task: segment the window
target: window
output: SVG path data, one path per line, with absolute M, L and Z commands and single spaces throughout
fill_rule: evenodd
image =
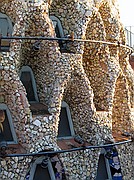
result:
M 4 140 L 8 143 L 6 144 L 15 144 L 17 143 L 17 139 L 13 124 L 12 119 L 10 112 L 8 108 L 5 104 L 0 104 L 0 115 L 1 131 L 1 135 L 3 139 Z
M 32 112 L 33 115 L 46 115 L 50 114 L 48 111 L 48 107 L 44 104 L 39 102 L 39 100 L 37 94 L 36 83 L 34 77 L 34 75 L 31 68 L 28 66 L 23 66 L 20 72 L 20 79 L 22 82 L 26 90 L 27 96 L 27 98 L 30 104 L 30 108 Z
M 20 72 L 20 79 L 22 82 L 25 88 L 27 93 L 27 97 L 29 102 L 38 102 L 38 98 L 37 93 L 36 85 L 33 73 L 30 67 L 28 66 L 23 66 Z
M 45 157 L 41 157 L 36 160 L 32 165 L 31 167 L 30 174 L 27 176 L 30 177 L 25 179 L 34 180 L 39 180 L 37 179 L 41 180 L 44 180 L 45 177 L 45 180 L 55 180 L 55 177 L 54 172 L 52 168 L 52 165 L 49 159 L 44 156 Z M 46 164 L 43 164 L 43 161 L 44 159 L 47 160 Z
M 11 20 L 4 14 L 0 13 L 0 34 L 3 36 L 11 36 L 12 35 L 12 31 L 13 27 Z M 3 51 L 9 51 L 10 41 L 11 40 L 6 40 L 2 39 L 1 42 L 0 47 L 1 45 L 1 49 L 0 50 Z
M 35 160 L 35 161 L 31 166 L 30 172 L 27 174 L 26 179 L 29 180 L 56 180 L 60 178 L 60 179 L 65 180 L 66 180 L 65 174 L 62 163 L 60 161 L 58 157 L 56 156 L 49 158 L 51 157 L 45 156 L 43 156 L 39 158 Z
M 106 160 L 105 156 L 104 153 L 100 154 L 98 165 L 97 175 L 96 180 L 112 180 L 112 176 L 111 175 L 109 163 L 107 159 Z
M 57 17 L 53 16 L 50 16 L 50 18 L 52 21 L 55 28 L 56 37 L 59 38 L 63 38 L 64 36 L 63 29 L 60 21 Z M 64 41 L 59 41 L 60 50 L 62 51 L 66 50 L 66 45 Z
M 71 117 L 71 113 L 70 112 L 69 107 L 66 102 L 62 102 L 61 110 L 60 114 L 60 118 L 58 132 L 58 138 L 72 138 L 70 137 L 74 136 L 74 132 L 73 125 Z
M 122 180 L 122 176 L 120 162 L 119 163 L 118 153 L 115 147 L 114 146 L 112 147 L 107 147 L 104 149 L 102 149 L 102 153 L 100 155 L 98 165 L 97 175 L 96 180 Z
M 63 29 L 60 21 L 57 17 L 53 16 L 50 16 L 50 18 L 52 21 L 55 28 L 56 36 L 60 38 L 60 37 L 64 37 Z

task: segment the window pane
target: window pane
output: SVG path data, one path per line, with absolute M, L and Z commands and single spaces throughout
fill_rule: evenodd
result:
M 8 28 L 8 22 L 6 18 L 0 18 L 0 32 L 2 35 L 3 36 L 7 36 L 8 30 L 9 26 Z
M 2 36 L 7 36 L 9 32 L 9 24 L 7 18 L 0 18 L 0 34 L 2 34 Z M 9 50 L 10 42 L 11 41 L 2 39 L 1 42 L 1 51 L 8 51 Z
M 20 78 L 26 90 L 27 94 L 28 101 L 36 101 L 34 93 L 32 81 L 31 74 L 30 72 L 23 72 L 22 71 L 21 76 Z
M 50 175 L 48 169 L 49 168 L 42 168 L 40 164 L 39 163 L 36 167 L 35 175 L 34 176 L 33 180 L 51 180 Z
M 55 29 L 56 35 L 59 39 L 61 37 L 58 25 L 57 23 Z
M 71 136 L 71 132 L 68 118 L 67 113 L 67 111 L 65 107 L 63 107 L 61 108 L 60 119 L 58 133 L 58 137 L 62 137 Z
M 3 134 L 6 141 L 13 141 L 13 137 L 12 134 L 9 123 L 10 119 L 9 120 L 6 112 L 6 110 L 4 110 L 5 115 L 5 119 L 3 123 Z
M 59 28 L 57 23 L 55 28 L 56 36 L 57 38 L 61 38 L 60 32 Z M 63 47 L 63 41 L 59 40 L 58 42 L 61 50 Z
M 108 176 L 106 166 L 105 159 L 103 154 L 101 154 L 99 158 L 98 167 L 96 180 L 104 180 L 108 179 Z

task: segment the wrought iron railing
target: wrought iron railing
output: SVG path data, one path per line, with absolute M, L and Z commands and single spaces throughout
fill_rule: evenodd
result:
M 132 48 L 134 49 L 134 26 L 126 26 L 125 29 L 127 41 L 127 45 Z

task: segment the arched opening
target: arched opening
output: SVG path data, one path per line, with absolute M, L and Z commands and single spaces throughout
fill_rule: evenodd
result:
M 38 102 L 39 100 L 38 101 L 37 91 L 36 84 L 32 70 L 29 66 L 24 66 L 21 68 L 20 75 L 20 79 L 22 82 L 25 88 L 27 93 L 27 97 L 29 102 Z
M 63 29 L 60 21 L 56 16 L 50 16 L 51 21 L 52 20 L 55 30 L 56 36 L 58 37 L 62 37 L 60 38 L 64 37 Z
M 0 13 L 0 33 L 1 35 L 6 37 L 7 36 L 11 36 L 12 34 L 13 29 L 13 25 L 11 21 L 8 16 L 2 13 Z M 0 51 L 4 52 L 5 51 L 9 51 L 10 45 L 10 40 L 6 39 L 2 39 L 1 42 L 0 47 Z
M 43 180 L 45 176 L 45 179 L 50 180 L 55 179 L 54 171 L 53 170 L 52 165 L 49 158 L 46 156 L 42 157 L 41 157 L 36 160 L 32 165 L 30 174 L 29 179 L 30 180 L 39 180 L 37 179 Z
M 75 133 L 74 132 L 72 120 L 70 111 L 69 107 L 67 103 L 63 101 L 61 107 L 60 117 L 58 118 L 60 118 L 58 130 L 58 138 L 63 138 L 61 139 L 65 138 L 65 139 L 73 137 Z
M 48 109 L 48 108 L 44 103 L 40 103 L 38 98 L 36 84 L 34 76 L 32 69 L 28 66 L 23 66 L 20 71 L 20 79 L 24 86 L 26 90 L 27 96 L 27 98 L 30 104 L 30 108 L 32 112 L 32 114 L 36 115 L 39 114 L 41 115 L 45 114 L 49 114 Z
M 30 173 L 29 171 L 26 177 L 27 178 L 30 180 L 36 180 L 41 179 L 39 180 L 44 180 L 45 177 L 45 180 L 54 180 L 58 178 L 63 180 L 67 179 L 65 178 L 65 174 L 62 163 L 59 158 L 59 157 L 55 155 L 50 157 L 46 156 L 43 156 L 35 160 L 33 164 L 31 166 Z
M 0 104 L 0 132 L 1 136 L 0 138 L 2 138 L 5 142 L 6 140 L 7 144 L 17 144 L 17 138 L 14 127 L 11 114 L 9 109 L 8 108 L 6 104 Z
M 99 157 L 98 163 L 98 167 L 97 172 L 96 180 L 103 180 L 110 179 L 108 180 L 112 179 L 110 168 L 108 160 L 105 156 L 106 152 L 104 149 L 103 149 Z
M 87 78 L 85 73 L 81 74 L 77 74 L 76 71 L 72 76 L 73 81 L 70 81 L 69 85 L 64 94 L 64 95 L 63 99 L 67 102 L 70 108 L 71 112 L 72 119 L 75 132 L 75 136 L 80 136 L 84 141 L 91 137 L 89 134 L 90 134 L 90 130 L 89 125 L 93 122 L 89 123 L 93 115 L 95 108 L 94 109 L 93 98 L 93 92 L 90 85 L 88 78 Z
M 114 147 L 108 147 L 104 149 L 102 149 L 99 159 L 98 164 L 98 166 L 96 180 L 106 180 L 106 179 L 110 180 L 114 179 L 113 180 L 117 179 L 121 180 L 122 178 L 121 167 L 118 155 L 117 149 Z
M 55 16 L 50 16 L 50 18 L 52 21 L 55 29 L 56 37 L 59 38 L 64 38 L 64 34 L 62 25 L 59 19 Z M 67 48 L 67 44 L 66 43 L 68 42 L 61 40 L 59 40 L 58 43 L 59 43 L 60 51 L 63 52 L 68 52 Z

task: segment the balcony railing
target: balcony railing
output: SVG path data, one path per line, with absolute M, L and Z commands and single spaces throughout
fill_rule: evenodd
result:
M 134 49 L 134 26 L 126 26 L 125 29 L 127 41 L 127 45 L 132 48 Z

